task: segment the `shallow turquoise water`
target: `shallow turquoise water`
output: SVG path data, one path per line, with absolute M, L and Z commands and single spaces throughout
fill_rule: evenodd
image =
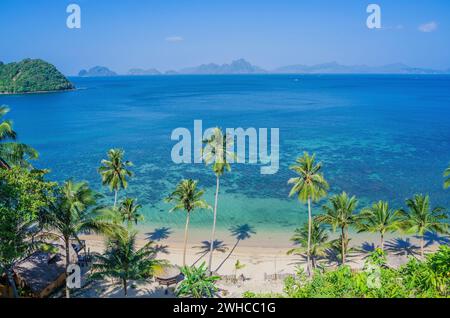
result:
M 259 166 L 235 165 L 232 172 L 222 177 L 218 225 L 223 228 L 248 223 L 257 230 L 282 229 L 291 228 L 306 219 L 305 208 L 293 199 L 288 198 L 289 187 L 286 181 L 293 175 L 287 167 L 304 151 L 315 152 L 324 165 L 324 173 L 331 186 L 331 194 L 344 190 L 359 197 L 363 206 L 377 199 L 390 200 L 394 206 L 401 206 L 406 198 L 415 193 L 430 193 L 434 205 L 450 206 L 450 191 L 442 190 L 442 173 L 450 161 L 450 76 L 446 76 L 260 75 L 256 76 L 169 76 L 72 79 L 79 90 L 65 93 L 0 97 L 0 104 L 7 104 L 12 108 L 11 117 L 14 121 L 21 140 L 34 146 L 42 155 L 36 166 L 50 168 L 53 177 L 60 181 L 72 177 L 78 180 L 87 180 L 94 188 L 101 190 L 100 179 L 96 170 L 110 147 L 124 147 L 128 159 L 134 162 L 136 176 L 131 182 L 126 195 L 136 197 L 143 206 L 147 225 L 177 227 L 185 221 L 182 213 L 168 214 L 170 206 L 161 201 L 181 178 L 195 178 L 207 191 L 207 198 L 212 205 L 215 180 L 211 170 L 203 165 L 176 165 L 171 162 L 170 153 L 175 142 L 170 140 L 171 131 L 179 126 L 193 129 L 194 119 L 202 119 L 204 126 L 272 128 L 280 128 L 280 171 L 274 175 L 260 175 Z M 210 227 L 212 220 L 211 212 L 199 212 L 193 219 L 193 227 Z M 107 200 L 112 200 L 112 195 L 104 188 Z

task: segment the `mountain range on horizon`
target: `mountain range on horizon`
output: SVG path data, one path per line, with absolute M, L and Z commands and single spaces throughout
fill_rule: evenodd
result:
M 252 64 L 246 60 L 241 58 L 233 61 L 228 64 L 217 64 L 215 63 L 203 64 L 193 67 L 184 68 L 177 71 L 173 70 L 162 72 L 154 68 L 147 69 L 133 68 L 123 75 L 136 76 L 163 75 L 174 75 L 178 74 L 189 75 L 223 75 L 227 74 L 231 75 L 236 74 L 450 74 L 450 69 L 444 70 L 439 70 L 424 68 L 412 67 L 402 63 L 396 63 L 378 66 L 358 65 L 344 65 L 337 62 L 332 62 L 313 65 L 294 64 L 280 67 L 271 70 L 267 70 Z M 84 70 L 80 71 L 79 76 L 88 77 L 117 76 L 118 74 L 103 66 L 96 66 L 86 71 Z

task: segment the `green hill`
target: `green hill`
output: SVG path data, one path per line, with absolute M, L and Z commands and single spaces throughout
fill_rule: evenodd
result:
M 15 63 L 4 64 L 0 62 L 0 94 L 30 93 L 37 92 L 57 91 L 64 90 L 75 89 L 74 85 L 61 73 L 51 64 L 39 59 L 26 59 L 22 61 Z

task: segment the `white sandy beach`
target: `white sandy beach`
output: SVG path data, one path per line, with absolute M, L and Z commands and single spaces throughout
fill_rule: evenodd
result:
M 218 231 L 216 239 L 223 242 L 214 253 L 213 268 L 219 275 L 235 275 L 234 265 L 238 259 L 245 267 L 237 272 L 237 276 L 244 275 L 245 281 L 237 283 L 228 283 L 221 281 L 219 285 L 222 297 L 241 297 L 243 292 L 248 291 L 263 293 L 280 293 L 283 289 L 283 279 L 269 280 L 266 276 L 276 274 L 282 276 L 286 274 L 294 274 L 299 266 L 305 268 L 305 263 L 301 256 L 294 255 L 288 256 L 287 252 L 293 245 L 289 240 L 291 233 L 274 232 L 270 233 L 258 233 L 245 240 L 238 241 L 226 231 Z M 388 252 L 388 261 L 391 266 L 398 266 L 406 262 L 409 254 L 418 255 L 418 240 L 413 237 L 402 237 L 398 235 L 392 235 L 386 238 L 386 245 Z M 183 231 L 175 229 L 167 235 L 160 235 L 158 239 L 153 241 L 159 250 L 158 257 L 176 265 L 182 266 L 183 240 Z M 191 230 L 187 253 L 187 265 L 198 265 L 209 260 L 203 241 L 207 241 L 210 234 L 208 230 Z M 80 296 L 84 297 L 124 297 L 121 285 L 106 281 L 92 283 Z M 130 282 L 129 297 L 173 297 L 172 291 L 168 295 L 164 295 L 165 289 L 154 282 Z M 354 248 L 364 246 L 368 248 L 378 245 L 378 236 L 373 234 L 359 234 L 352 237 L 351 244 Z M 102 252 L 104 248 L 104 241 L 102 237 L 94 235 L 83 236 L 86 241 L 87 248 L 92 252 Z M 359 252 L 350 257 L 348 263 L 352 268 L 359 269 L 363 266 L 366 253 Z M 137 247 L 143 246 L 148 240 L 148 234 L 138 233 Z M 327 266 L 337 266 L 335 262 L 329 259 L 324 261 Z M 430 251 L 435 248 L 437 244 L 431 244 L 427 247 Z

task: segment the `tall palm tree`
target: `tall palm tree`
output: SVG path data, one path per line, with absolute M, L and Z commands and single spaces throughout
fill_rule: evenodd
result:
M 375 203 L 370 207 L 362 210 L 360 217 L 360 221 L 357 226 L 359 228 L 359 232 L 375 232 L 380 234 L 380 247 L 384 252 L 384 237 L 387 232 L 394 232 L 401 228 L 402 222 L 401 212 L 398 210 L 393 210 L 389 208 L 389 203 L 384 201 L 380 201 Z
M 354 213 L 356 209 L 358 202 L 355 196 L 349 197 L 346 192 L 342 192 L 341 194 L 332 196 L 329 200 L 330 204 L 323 206 L 324 214 L 317 216 L 317 220 L 318 222 L 330 225 L 335 232 L 338 227 L 341 231 L 340 237 L 341 247 L 341 254 L 342 264 L 345 265 L 349 239 L 348 236 L 348 230 L 349 226 L 356 226 L 359 219 L 358 215 Z
M 9 169 L 11 165 L 15 165 L 25 167 L 30 167 L 28 160 L 38 159 L 38 155 L 37 151 L 27 145 L 15 142 L 17 134 L 14 130 L 12 121 L 8 120 L 2 120 L 2 117 L 9 113 L 10 109 L 5 106 L 0 106 L 0 168 Z
M 295 164 L 289 168 L 299 175 L 296 177 L 289 179 L 288 184 L 294 184 L 289 194 L 290 197 L 296 195 L 299 201 L 308 204 L 308 241 L 306 255 L 307 253 L 307 269 L 308 275 L 312 275 L 310 259 L 311 243 L 312 221 L 311 203 L 316 202 L 325 196 L 329 187 L 328 183 L 320 172 L 322 165 L 321 163 L 315 163 L 315 153 L 311 157 L 308 152 L 304 152 L 303 156 L 298 158 Z
M 442 207 L 436 207 L 431 210 L 429 197 L 428 195 L 416 194 L 413 198 L 406 200 L 406 204 L 409 210 L 401 210 L 401 214 L 405 218 L 404 227 L 407 232 L 416 233 L 420 238 L 421 257 L 423 258 L 424 254 L 424 236 L 426 232 L 447 233 L 448 225 L 445 220 L 449 217 Z
M 99 168 L 99 172 L 102 178 L 103 185 L 109 186 L 110 190 L 114 191 L 115 195 L 114 202 L 114 207 L 117 207 L 118 191 L 121 189 L 126 189 L 128 185 L 128 178 L 133 176 L 133 173 L 127 168 L 133 166 L 132 162 L 123 160 L 125 152 L 120 149 L 111 149 L 108 153 L 108 160 L 102 160 L 101 162 L 102 166 Z
M 78 235 L 83 232 L 90 231 L 98 233 L 112 233 L 119 228 L 108 220 L 108 215 L 103 214 L 100 209 L 95 209 L 98 195 L 90 189 L 87 183 L 83 182 L 75 183 L 72 181 L 66 181 L 58 191 L 56 203 L 51 204 L 48 210 L 43 212 L 40 218 L 44 228 L 49 229 L 51 233 L 55 235 L 64 242 L 66 257 L 66 269 L 70 264 L 70 251 L 71 239 L 75 239 L 79 241 Z M 70 291 L 66 286 L 66 298 L 70 298 Z
M 322 226 L 316 221 L 318 220 L 313 219 L 311 230 L 311 233 L 309 232 L 309 223 L 304 223 L 304 225 L 300 228 L 295 229 L 294 236 L 290 239 L 296 244 L 300 246 L 287 251 L 288 255 L 291 254 L 302 254 L 307 251 L 308 247 L 309 233 L 311 235 L 310 240 L 310 256 L 312 264 L 312 268 L 316 270 L 317 264 L 317 260 L 321 257 L 325 256 L 327 248 L 331 247 L 331 243 L 329 239 L 328 231 Z
M 192 212 L 196 209 L 209 209 L 211 208 L 207 203 L 202 197 L 205 191 L 197 189 L 197 184 L 198 182 L 191 179 L 187 180 L 183 180 L 177 185 L 175 190 L 166 198 L 166 202 L 174 202 L 175 206 L 169 211 L 171 212 L 179 210 L 183 210 L 186 211 L 186 220 L 184 238 L 183 267 L 186 265 L 186 253 L 188 237 L 188 232 L 191 212 Z
M 210 252 L 208 268 L 209 272 L 212 273 L 212 268 L 213 244 L 215 236 L 216 224 L 217 219 L 218 197 L 219 192 L 220 178 L 226 171 L 230 171 L 231 167 L 229 162 L 230 158 L 235 159 L 235 154 L 229 151 L 231 146 L 233 145 L 233 141 L 230 136 L 224 135 L 221 129 L 216 127 L 210 137 L 202 142 L 207 145 L 202 150 L 202 157 L 207 165 L 212 164 L 212 169 L 216 176 L 216 185 L 214 209 L 213 225 L 211 234 L 210 245 Z
M 450 165 L 444 172 L 444 176 L 446 179 L 444 181 L 444 187 L 445 189 L 450 188 Z
M 132 227 L 131 226 L 133 223 L 137 225 L 138 221 L 139 221 L 143 220 L 143 216 L 138 212 L 139 210 L 142 206 L 139 204 L 137 204 L 136 200 L 131 198 L 126 198 L 119 206 L 119 210 L 118 210 L 122 221 L 127 223 L 128 227 Z
M 114 233 L 108 236 L 107 247 L 104 254 L 95 256 L 90 279 L 102 279 L 109 277 L 120 280 L 124 290 L 124 295 L 128 296 L 128 282 L 131 280 L 136 280 L 149 278 L 153 275 L 154 271 L 164 265 L 164 262 L 156 259 L 157 250 L 153 247 L 153 242 L 149 242 L 140 249 L 136 249 L 136 232 L 130 232 L 126 231 L 120 234 Z

